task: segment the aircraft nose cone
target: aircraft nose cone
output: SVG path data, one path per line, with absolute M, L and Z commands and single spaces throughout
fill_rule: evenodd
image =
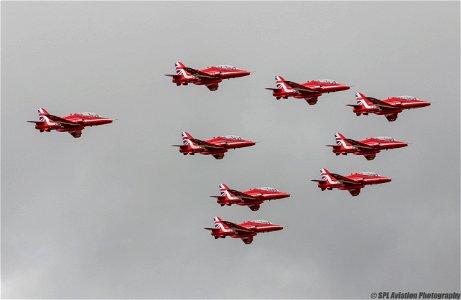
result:
M 251 74 L 251 72 L 246 71 L 242 71 L 238 74 L 240 74 L 240 76 L 244 77 L 242 76 L 247 76 Z
M 283 230 L 284 229 L 283 226 L 278 226 L 278 228 L 277 226 L 275 230 Z
M 350 86 L 344 85 L 340 85 L 339 88 L 341 90 L 346 90 L 350 89 Z
M 392 179 L 387 177 L 383 177 L 382 181 L 385 182 L 391 182 L 392 180 Z
M 420 107 L 424 107 L 432 105 L 431 104 L 431 103 L 427 101 L 421 101 L 420 103 Z
M 408 145 L 409 144 L 401 141 L 396 140 L 395 142 L 394 140 L 393 147 L 399 148 L 402 147 L 407 147 Z
M 256 142 L 251 141 L 247 141 L 248 146 L 252 146 L 256 145 Z

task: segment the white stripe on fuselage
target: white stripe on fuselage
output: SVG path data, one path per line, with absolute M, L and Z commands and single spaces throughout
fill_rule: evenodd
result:
M 356 148 L 350 145 L 347 145 L 344 139 L 340 138 L 338 138 L 338 140 L 345 149 L 354 149 Z
M 338 184 L 339 182 L 340 181 L 334 180 L 333 182 L 333 180 L 329 174 L 323 173 L 325 174 L 322 174 L 330 184 Z
M 232 230 L 230 228 L 228 229 L 225 228 L 223 223 L 221 222 L 223 221 L 216 221 L 215 224 L 219 224 L 218 225 L 223 232 L 232 232 Z
M 228 190 L 225 190 L 225 193 L 229 200 L 238 200 L 239 198 L 235 196 L 232 196 Z

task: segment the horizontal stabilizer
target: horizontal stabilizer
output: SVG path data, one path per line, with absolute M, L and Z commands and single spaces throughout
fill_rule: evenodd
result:
M 220 230 L 217 228 L 206 227 L 202 229 L 211 230 L 213 232 L 217 232 Z
M 346 106 L 348 106 L 356 108 L 360 108 L 362 106 L 360 105 L 350 104 L 346 104 Z

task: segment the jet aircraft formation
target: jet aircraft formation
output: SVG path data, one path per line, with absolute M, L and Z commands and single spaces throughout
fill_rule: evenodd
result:
M 189 67 L 178 61 L 175 65 L 176 74 L 167 74 L 177 86 L 186 86 L 190 84 L 206 86 L 210 91 L 216 91 L 223 80 L 228 79 L 249 76 L 251 72 L 228 65 L 220 65 L 208 67 L 201 70 Z M 310 105 L 315 105 L 319 97 L 326 93 L 336 92 L 348 90 L 349 86 L 327 79 L 312 80 L 298 83 L 286 80 L 281 76 L 275 76 L 276 88 L 267 88 L 277 100 L 290 98 L 303 99 Z M 39 108 L 39 121 L 27 121 L 35 124 L 35 128 L 41 132 L 49 132 L 53 130 L 60 132 L 68 132 L 75 138 L 80 138 L 83 128 L 113 123 L 112 119 L 106 118 L 94 113 L 76 113 L 60 117 L 48 113 L 44 108 Z M 357 116 L 371 114 L 384 115 L 390 123 L 395 121 L 399 113 L 404 110 L 430 106 L 430 102 L 409 96 L 390 97 L 384 100 L 368 97 L 361 93 L 355 92 L 357 104 L 349 104 Z M 222 135 L 205 140 L 197 139 L 185 131 L 181 133 L 182 144 L 175 145 L 183 155 L 193 155 L 197 154 L 210 155 L 219 160 L 223 158 L 227 150 L 254 146 L 256 142 L 233 135 Z M 374 160 L 377 154 L 384 150 L 406 147 L 408 144 L 390 137 L 382 136 L 356 140 L 344 136 L 339 132 L 335 134 L 336 145 L 326 145 L 330 147 L 335 155 L 344 155 L 351 154 L 364 156 L 368 160 Z M 216 198 L 216 202 L 222 206 L 246 206 L 253 211 L 258 211 L 264 202 L 291 197 L 290 194 L 271 187 L 252 188 L 243 192 L 230 188 L 224 184 L 219 184 L 220 195 L 211 197 Z M 322 191 L 335 189 L 346 190 L 353 196 L 357 196 L 366 185 L 380 184 L 390 182 L 391 178 L 385 177 L 373 172 L 357 172 L 345 176 L 330 172 L 326 168 L 321 168 L 321 180 L 312 179 Z M 223 220 L 219 217 L 214 217 L 214 228 L 206 228 L 215 239 L 228 237 L 239 238 L 246 244 L 251 244 L 254 238 L 258 233 L 282 230 L 282 226 L 263 220 L 246 221 L 239 224 Z

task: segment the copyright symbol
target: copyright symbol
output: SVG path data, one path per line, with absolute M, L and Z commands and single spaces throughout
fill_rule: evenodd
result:
M 371 293 L 370 297 L 372 298 L 370 299 L 376 299 L 377 297 L 377 293 Z

